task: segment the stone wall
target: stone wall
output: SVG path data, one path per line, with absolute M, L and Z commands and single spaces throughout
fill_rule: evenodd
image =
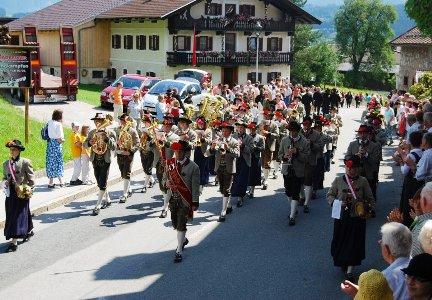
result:
M 396 83 L 397 89 L 404 90 L 408 90 L 409 88 L 415 81 L 417 71 L 428 71 L 432 70 L 432 46 L 402 46 L 400 50 L 400 58 L 399 63 L 400 67 L 396 79 Z

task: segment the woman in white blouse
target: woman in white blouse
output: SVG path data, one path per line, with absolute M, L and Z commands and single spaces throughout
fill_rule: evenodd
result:
M 62 145 L 65 140 L 64 135 L 62 121 L 62 116 L 63 112 L 60 110 L 54 110 L 52 115 L 52 119 L 48 123 L 48 133 L 49 139 L 47 147 L 46 156 L 46 170 L 47 176 L 49 180 L 48 188 L 55 188 L 54 177 L 59 179 L 60 188 L 64 186 L 63 179 L 63 174 L 64 170 L 62 149 Z

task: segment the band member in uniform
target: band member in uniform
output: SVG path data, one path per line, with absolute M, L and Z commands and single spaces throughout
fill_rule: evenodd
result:
M 237 197 L 237 207 L 242 207 L 244 202 L 244 198 L 246 195 L 248 184 L 249 179 L 249 175 L 251 164 L 252 137 L 246 133 L 246 129 L 247 125 L 244 121 L 240 120 L 235 123 L 236 127 L 236 132 L 233 134 L 233 138 L 239 142 L 240 148 L 240 155 L 236 161 L 236 172 L 233 179 L 233 183 L 231 189 L 231 197 Z
M 215 155 L 215 171 L 218 177 L 221 192 L 223 196 L 222 209 L 218 222 L 224 222 L 226 218 L 226 214 L 232 212 L 231 202 L 230 204 L 231 188 L 234 175 L 236 172 L 236 161 L 240 155 L 240 146 L 238 141 L 232 137 L 232 134 L 234 127 L 228 123 L 224 122 L 221 126 L 222 130 L 222 134 L 220 138 L 213 140 L 212 144 L 208 151 L 211 154 Z
M 171 144 L 171 149 L 175 154 L 174 158 L 167 159 L 167 169 L 164 175 L 163 182 L 170 191 L 169 207 L 171 212 L 172 225 L 177 232 L 177 237 L 178 243 L 173 262 L 178 263 L 182 261 L 182 252 L 184 248 L 189 242 L 185 236 L 187 230 L 186 225 L 187 221 L 193 217 L 193 211 L 197 210 L 199 206 L 199 189 L 200 173 L 198 165 L 191 161 L 188 154 L 192 149 L 187 141 L 178 141 Z
M 7 240 L 11 239 L 11 243 L 5 252 L 17 251 L 17 239 L 22 238 L 24 243 L 34 235 L 33 228 L 32 218 L 29 205 L 29 201 L 32 195 L 34 184 L 34 175 L 31 161 L 21 156 L 21 152 L 26 149 L 19 140 L 13 140 L 6 143 L 6 147 L 9 148 L 11 158 L 3 163 L 3 180 L 1 183 L 6 193 L 5 209 L 6 217 L 4 230 L 4 234 Z
M 252 139 L 252 147 L 251 164 L 249 176 L 249 183 L 248 181 L 249 189 L 249 197 L 252 198 L 254 197 L 254 193 L 255 187 L 261 185 L 261 154 L 265 147 L 265 142 L 264 137 L 257 133 L 257 123 L 253 122 L 248 125 L 248 129 L 250 130 L 250 135 Z
M 325 171 L 325 166 L 324 147 L 333 141 L 332 137 L 323 132 L 323 124 L 321 120 L 315 120 L 314 130 L 319 133 L 319 137 L 321 148 L 318 153 L 317 160 L 317 164 L 315 170 L 313 174 L 313 191 L 312 198 L 315 199 L 316 197 L 316 191 L 324 189 L 324 183 Z
M 263 172 L 264 177 L 263 182 L 263 190 L 266 190 L 268 185 L 267 183 L 270 172 L 271 164 L 276 146 L 276 141 L 279 136 L 279 129 L 277 125 L 273 120 L 273 114 L 270 110 L 265 110 L 264 113 L 265 120 L 263 120 L 260 132 L 263 137 L 264 135 L 265 141 L 265 148 L 263 152 L 262 158 Z
M 172 143 L 179 141 L 179 136 L 173 132 L 174 119 L 172 115 L 165 115 L 162 128 L 163 137 L 155 141 L 159 154 L 159 158 L 157 162 L 156 169 L 156 173 L 159 183 L 159 187 L 163 195 L 164 203 L 160 218 L 165 218 L 167 215 L 169 200 L 171 197 L 171 190 L 167 190 L 165 186 L 162 181 L 165 172 L 166 164 L 166 160 L 172 158 L 174 154 L 173 150 L 171 148 Z
M 143 192 L 147 191 L 147 187 L 152 187 L 154 182 L 152 175 L 152 171 L 155 155 L 154 151 L 155 145 L 155 141 L 151 138 L 152 134 L 150 131 L 155 132 L 152 130 L 157 130 L 157 128 L 153 128 L 151 122 L 151 116 L 147 114 L 143 116 L 141 125 L 139 129 L 140 143 L 140 155 L 142 167 L 145 175 L 144 185 L 142 191 Z
M 361 124 L 357 132 L 358 136 L 357 140 L 350 142 L 345 158 L 348 158 L 354 156 L 358 156 L 360 160 L 361 167 L 360 165 L 359 175 L 365 177 L 368 181 L 374 197 L 376 202 L 376 196 L 377 184 L 376 180 L 379 166 L 381 159 L 381 145 L 370 140 L 370 127 Z
M 190 129 L 190 124 L 193 122 L 189 118 L 185 116 L 181 116 L 179 119 L 178 124 L 178 129 L 176 133 L 179 136 L 180 140 L 184 140 L 184 141 L 188 142 L 192 149 L 194 149 L 197 141 L 197 135 L 194 130 Z M 189 155 L 192 153 L 188 153 Z
M 132 193 L 130 189 L 130 183 L 131 167 L 133 160 L 134 154 L 139 148 L 139 141 L 138 134 L 135 128 L 134 120 L 126 114 L 122 114 L 119 118 L 120 124 L 115 130 L 116 134 L 118 138 L 117 143 L 117 148 L 116 152 L 117 156 L 117 161 L 123 181 L 124 185 L 123 190 L 123 194 L 120 198 L 120 203 L 125 203 L 127 199 Z
M 200 170 L 200 193 L 202 193 L 203 187 L 209 183 L 210 169 L 209 161 L 209 157 L 206 156 L 206 152 L 208 147 L 211 143 L 212 139 L 212 130 L 209 128 L 207 128 L 205 117 L 201 116 L 196 119 L 197 128 L 195 132 L 197 136 L 196 146 L 194 150 L 194 162 L 199 166 Z
M 289 225 L 291 226 L 295 225 L 295 219 L 297 212 L 297 207 L 299 202 L 301 186 L 305 175 L 305 167 L 306 161 L 309 157 L 310 153 L 309 143 L 304 136 L 300 134 L 301 128 L 300 124 L 295 121 L 291 121 L 288 125 L 289 135 L 282 139 L 278 155 L 282 161 L 282 173 L 284 180 L 285 193 L 289 202 L 290 202 L 291 209 L 289 217 Z
M 309 213 L 310 209 L 309 204 L 312 197 L 313 189 L 313 175 L 317 165 L 317 161 L 319 154 L 323 151 L 324 141 L 321 140 L 319 132 L 318 132 L 312 128 L 312 117 L 305 117 L 303 120 L 303 129 L 301 133 L 309 142 L 310 152 L 305 164 L 304 185 L 304 213 Z
M 113 118 L 110 114 L 105 116 L 103 113 L 96 113 L 95 117 L 91 119 L 95 122 L 96 129 L 90 131 L 84 143 L 84 147 L 88 148 L 91 147 L 90 161 L 92 162 L 95 176 L 99 190 L 97 203 L 93 211 L 93 215 L 98 215 L 101 208 L 104 209 L 110 206 L 111 202 L 107 188 L 107 184 L 111 159 L 111 152 L 116 151 L 116 135 L 114 131 L 107 129 L 113 122 Z M 103 197 L 104 198 L 103 205 L 102 202 Z
M 287 124 L 282 113 L 282 111 L 278 110 L 275 113 L 275 122 L 279 129 L 279 134 L 276 140 L 274 154 L 275 152 L 273 166 L 274 166 L 273 173 L 273 179 L 277 179 L 277 172 L 279 172 L 279 168 L 281 162 L 277 154 L 279 150 L 281 139 L 286 136 L 287 132 Z
M 360 158 L 356 155 L 346 157 L 345 162 L 345 175 L 337 177 L 332 184 L 327 195 L 327 200 L 331 206 L 336 199 L 342 202 L 342 206 L 340 219 L 334 219 L 334 224 L 333 237 L 331 245 L 331 254 L 333 258 L 335 266 L 341 267 L 347 279 L 352 281 L 353 277 L 353 266 L 360 265 L 365 256 L 366 214 L 368 211 L 372 210 L 375 204 L 373 196 L 367 180 L 363 177 L 359 175 L 361 164 Z

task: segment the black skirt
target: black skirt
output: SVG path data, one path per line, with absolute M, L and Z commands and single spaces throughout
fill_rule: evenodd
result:
M 324 180 L 325 168 L 325 162 L 324 157 L 321 157 L 317 159 L 317 165 L 315 166 L 315 170 L 313 176 L 313 181 L 312 179 L 313 185 L 313 189 L 316 190 L 320 190 L 324 188 L 323 184 Z
M 339 267 L 354 266 L 358 266 L 365 257 L 366 222 L 367 220 L 356 217 L 352 218 L 349 214 L 349 210 L 342 212 L 342 217 L 340 220 L 336 219 L 334 221 L 334 226 L 333 237 L 331 245 L 331 254 L 334 261 L 334 265 Z
M 248 185 L 251 186 L 260 186 L 261 184 L 261 158 L 257 158 L 253 155 L 252 154 L 251 163 L 251 164 L 249 176 L 249 180 Z
M 196 147 L 194 151 L 194 162 L 199 166 L 200 172 L 200 185 L 207 185 L 209 182 L 210 169 L 209 166 L 209 158 L 204 156 L 203 152 L 201 147 Z
M 7 240 L 13 238 L 25 238 L 28 233 L 33 229 L 33 225 L 29 205 L 29 199 L 22 199 L 18 198 L 15 190 L 15 186 L 11 184 L 10 189 L 10 196 L 6 198 L 5 204 L 6 212 L 6 219 L 4 231 L 4 234 Z

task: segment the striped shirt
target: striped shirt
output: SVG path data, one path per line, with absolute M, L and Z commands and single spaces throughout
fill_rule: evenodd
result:
M 419 240 L 419 235 L 421 230 L 424 225 L 428 220 L 432 220 L 432 212 L 431 212 L 420 215 L 416 218 L 411 226 L 412 236 L 412 246 L 411 257 L 413 257 L 419 254 L 424 253 L 424 251 L 421 246 L 421 244 Z

